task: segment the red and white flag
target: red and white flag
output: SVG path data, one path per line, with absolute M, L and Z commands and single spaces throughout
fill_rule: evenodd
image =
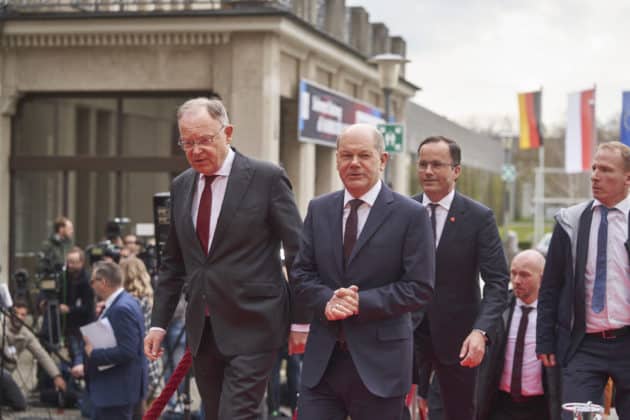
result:
M 591 166 L 596 141 L 595 120 L 595 89 L 591 89 L 583 91 L 569 94 L 568 101 L 567 122 L 565 140 L 565 171 L 571 173 L 580 172 L 589 170 Z

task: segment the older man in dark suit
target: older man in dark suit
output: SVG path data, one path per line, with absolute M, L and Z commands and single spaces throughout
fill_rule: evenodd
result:
M 135 408 L 145 396 L 148 382 L 147 373 L 147 362 L 143 354 L 144 318 L 138 301 L 122 288 L 122 272 L 116 263 L 102 261 L 95 264 L 92 273 L 91 284 L 96 295 L 106 303 L 98 319 L 107 318 L 113 330 L 116 340 L 116 347 L 94 349 L 89 340 L 85 337 L 85 350 L 87 357 L 87 387 L 93 410 L 92 419 L 98 420 L 121 419 L 131 419 Z
M 306 218 L 300 250 L 293 269 L 297 300 L 314 311 L 304 360 L 302 382 L 298 411 L 300 420 L 343 420 L 349 415 L 354 420 L 392 420 L 400 418 L 403 408 L 403 397 L 410 389 L 413 339 L 410 312 L 426 307 L 433 294 L 434 260 L 433 242 L 427 212 L 417 203 L 390 190 L 379 178 L 387 160 L 382 137 L 374 127 L 360 124 L 348 127 L 338 139 L 336 158 L 338 171 L 345 188 L 312 200 Z
M 179 145 L 185 152 L 190 168 L 173 180 L 171 191 L 171 222 L 154 303 L 151 329 L 145 340 L 145 352 L 151 360 L 161 356 L 160 346 L 184 285 L 188 299 L 186 326 L 189 347 L 192 352 L 196 380 L 203 402 L 207 419 L 237 420 L 256 419 L 269 375 L 279 348 L 285 341 L 289 332 L 290 312 L 294 309 L 293 319 L 307 324 L 309 319 L 290 304 L 288 284 L 282 271 L 279 246 L 284 246 L 286 265 L 290 267 L 298 247 L 298 237 L 302 224 L 293 196 L 290 183 L 284 171 L 275 165 L 246 157 L 230 147 L 233 131 L 223 104 L 217 99 L 197 98 L 183 103 L 177 114 L 180 137 Z M 304 342 L 306 332 L 292 332 L 289 340 L 292 350 L 297 351 Z
M 426 138 L 420 145 L 418 151 L 418 176 L 424 192 L 414 198 L 429 208 L 436 250 L 436 267 L 435 296 L 423 321 L 416 330 L 416 341 L 418 364 L 424 366 L 430 365 L 437 375 L 446 419 L 452 420 L 472 419 L 474 414 L 474 393 L 476 368 L 481 362 L 485 353 L 488 329 L 500 318 L 507 304 L 507 287 L 509 279 L 506 261 L 494 216 L 489 208 L 455 191 L 456 181 L 461 172 L 461 150 L 455 141 L 440 136 Z M 484 283 L 483 301 L 481 297 L 479 279 L 480 273 Z

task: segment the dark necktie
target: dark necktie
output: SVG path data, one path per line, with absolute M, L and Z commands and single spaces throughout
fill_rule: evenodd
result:
M 210 226 L 212 202 L 212 191 L 211 187 L 212 183 L 216 177 L 216 175 L 209 175 L 204 176 L 205 180 L 204 190 L 203 190 L 200 201 L 197 215 L 196 230 L 197 236 L 204 251 L 207 255 L 208 250 Z
M 598 231 L 597 244 L 596 269 L 592 300 L 592 310 L 596 313 L 600 313 L 604 308 L 606 292 L 606 283 L 607 269 L 606 265 L 607 261 L 607 246 L 608 224 L 607 217 L 609 210 L 606 206 L 599 206 L 600 212 L 600 222 Z
M 514 353 L 510 392 L 511 396 L 516 398 L 521 397 L 522 389 L 522 375 L 523 361 L 525 338 L 527 329 L 529 312 L 534 308 L 531 307 L 521 306 L 522 313 L 518 329 Z
M 343 242 L 344 258 L 344 263 L 347 263 L 351 253 L 357 240 L 358 222 L 357 208 L 364 202 L 359 199 L 354 199 L 349 202 L 350 208 L 350 212 L 348 217 L 346 223 Z
M 429 207 L 431 208 L 431 223 L 434 241 L 434 243 L 437 247 L 437 240 L 436 219 L 436 210 L 439 205 L 438 203 L 429 203 Z

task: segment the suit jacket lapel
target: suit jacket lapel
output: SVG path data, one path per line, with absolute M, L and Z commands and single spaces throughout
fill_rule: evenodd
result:
M 394 200 L 391 190 L 383 183 L 380 191 L 369 214 L 365 224 L 359 236 L 347 263 L 349 264 L 374 233 L 377 231 L 380 226 L 386 219 L 392 209 L 390 205 Z
M 344 272 L 343 251 L 343 222 L 342 224 L 344 205 L 344 190 L 340 190 L 333 196 L 332 203 L 328 210 L 328 214 L 326 220 L 330 221 L 330 239 L 333 249 L 333 253 L 335 266 L 338 270 L 339 274 L 338 278 L 342 278 Z
M 576 264 L 574 265 L 575 269 L 574 277 L 575 281 L 575 299 L 574 303 L 575 307 L 574 311 L 575 317 L 575 326 L 584 332 L 585 326 L 585 288 L 584 277 L 589 245 L 590 231 L 593 213 L 591 203 L 583 212 L 580 218 L 578 230 L 576 254 L 575 258 Z
M 446 249 L 452 249 L 450 245 L 446 245 L 454 238 L 457 232 L 458 228 L 457 224 L 461 224 L 466 210 L 466 206 L 465 203 L 459 194 L 456 191 L 446 218 L 442 232 L 440 237 L 440 241 L 436 250 L 436 254 L 442 249 L 446 247 Z
M 227 232 L 239 206 L 247 191 L 254 171 L 250 164 L 249 159 L 235 150 L 235 155 L 228 181 L 222 205 L 213 238 L 209 254 L 209 257 L 227 234 Z

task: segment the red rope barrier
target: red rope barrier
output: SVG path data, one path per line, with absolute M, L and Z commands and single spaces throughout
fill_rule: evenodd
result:
M 192 355 L 188 347 L 184 355 L 159 396 L 154 400 L 149 408 L 145 413 L 142 420 L 157 420 L 162 412 L 167 403 L 179 385 L 184 376 L 186 375 L 192 363 Z

